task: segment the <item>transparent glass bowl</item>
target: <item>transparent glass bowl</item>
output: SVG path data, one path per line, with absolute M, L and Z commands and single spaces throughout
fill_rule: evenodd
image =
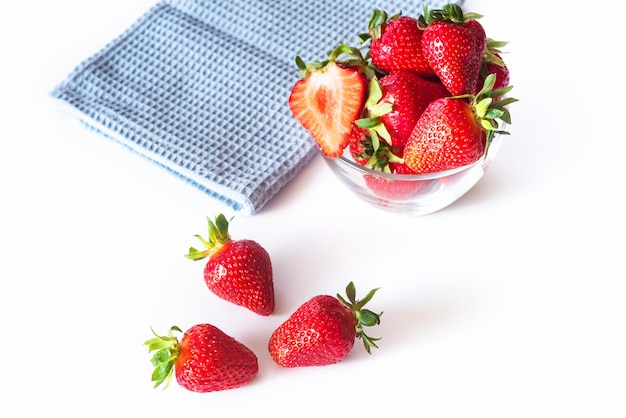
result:
M 341 181 L 344 185 L 365 202 L 387 211 L 416 215 L 424 215 L 436 212 L 452 204 L 475 186 L 485 173 L 491 161 L 495 158 L 500 146 L 501 136 L 496 134 L 489 148 L 487 156 L 470 165 L 451 170 L 421 175 L 407 175 L 383 173 L 366 168 L 353 161 L 348 146 L 342 156 L 335 158 L 323 157 L 331 170 Z

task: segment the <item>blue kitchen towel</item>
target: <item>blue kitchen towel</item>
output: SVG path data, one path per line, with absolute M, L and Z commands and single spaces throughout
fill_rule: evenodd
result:
M 122 34 L 78 66 L 49 94 L 74 109 L 85 123 L 105 136 L 115 140 L 174 174 L 240 213 L 252 214 L 257 212 L 304 167 L 317 151 L 316 145 L 303 128 L 292 118 L 287 102 L 290 91 L 297 79 L 296 54 L 308 61 L 324 59 L 329 50 L 342 41 L 356 46 L 358 34 L 366 31 L 368 19 L 375 8 L 384 9 L 390 14 L 420 15 L 423 3 L 405 0 L 162 0 L 150 9 Z M 431 8 L 444 6 L 448 1 L 427 1 Z

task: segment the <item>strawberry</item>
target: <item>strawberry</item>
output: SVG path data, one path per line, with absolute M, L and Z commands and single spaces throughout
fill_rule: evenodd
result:
M 510 124 L 510 114 L 505 106 L 517 100 L 511 97 L 494 102 L 493 97 L 501 96 L 512 89 L 512 86 L 498 90 L 492 90 L 496 77 L 492 74 L 486 78 L 484 87 L 478 95 L 474 96 L 469 95 L 437 99 L 429 105 L 418 121 L 405 147 L 403 158 L 406 165 L 419 174 L 435 172 L 452 169 L 471 164 L 485 155 L 494 133 L 506 134 L 507 132 L 499 130 L 496 118 Z
M 361 137 L 357 140 L 351 142 L 350 149 L 354 161 L 363 166 L 370 169 L 390 174 L 409 175 L 417 174 L 407 166 L 402 158 L 403 148 L 393 148 L 385 142 L 380 143 L 376 149 L 372 143 L 372 137 L 361 132 Z M 383 176 L 371 174 L 362 174 L 366 185 L 376 196 L 382 199 L 389 200 L 404 200 L 414 196 L 426 190 L 433 184 L 433 180 L 422 180 L 395 178 L 387 178 Z
M 392 174 L 410 175 L 415 173 L 404 164 L 402 157 L 403 147 L 391 147 L 387 142 L 375 143 L 372 136 L 368 135 L 368 131 L 357 126 L 355 130 L 354 138 L 350 143 L 350 149 L 353 160 L 357 163 L 372 170 Z M 403 200 L 414 196 L 426 188 L 430 181 L 421 181 L 397 179 L 389 179 L 379 175 L 369 174 L 364 174 L 365 185 L 378 197 L 388 200 Z
M 194 235 L 204 244 L 205 249 L 201 251 L 191 247 L 185 257 L 196 261 L 209 257 L 204 269 L 204 280 L 209 289 L 220 298 L 244 307 L 260 315 L 267 316 L 273 312 L 275 304 L 273 282 L 273 271 L 270 257 L 267 251 L 258 243 L 252 240 L 232 240 L 229 231 L 229 221 L 221 213 L 213 221 L 207 217 L 209 227 L 207 240 L 198 235 Z
M 350 155 L 353 161 L 362 166 L 366 166 L 372 157 L 372 148 L 367 148 L 371 143 L 371 138 L 369 135 L 369 131 L 356 125 L 355 124 L 350 135 L 349 146 Z
M 487 44 L 487 38 L 483 27 L 476 19 L 483 16 L 473 13 L 464 13 L 458 5 L 451 3 L 440 9 L 432 10 L 429 14 L 426 6 L 420 20 L 424 28 L 421 45 L 423 55 L 441 81 L 452 95 L 474 94 Z
M 421 174 L 452 169 L 476 162 L 484 154 L 486 143 L 486 131 L 476 122 L 470 105 L 466 100 L 457 98 L 443 98 L 435 101 L 428 107 L 418 122 L 413 133 L 406 146 L 404 156 L 406 164 L 415 171 Z
M 155 383 L 155 388 L 165 382 L 164 389 L 168 386 L 174 373 L 177 381 L 180 386 L 190 391 L 197 392 L 208 392 L 219 391 L 236 388 L 251 382 L 258 372 L 258 363 L 256 355 L 247 347 L 211 324 L 196 324 L 184 333 L 181 342 L 173 335 L 173 331 L 182 332 L 177 326 L 171 327 L 167 336 L 159 336 L 152 330 L 155 337 L 146 341 L 143 345 L 148 345 L 150 352 L 156 351 L 152 358 L 152 363 L 155 368 L 151 378 Z
M 385 141 L 379 142 L 376 135 L 370 135 L 369 131 L 355 125 L 358 136 L 354 135 L 350 142 L 349 148 L 352 157 L 354 161 L 363 166 L 372 170 L 390 172 L 389 163 L 392 162 L 401 163 L 402 159 L 396 153 L 403 151 L 399 148 L 394 148 Z
M 408 71 L 398 70 L 383 76 L 379 81 L 374 77 L 370 82 L 368 98 L 365 105 L 368 118 L 356 120 L 357 125 L 369 129 L 372 135 L 380 135 L 393 147 L 403 148 L 418 119 L 427 106 L 435 99 L 449 95 L 448 91 L 440 82 L 430 81 Z
M 355 120 L 360 116 L 366 92 L 368 78 L 364 69 L 364 61 L 358 50 L 341 44 L 329 56 L 328 61 L 305 64 L 300 57 L 295 58 L 300 71 L 301 79 L 296 82 L 289 96 L 289 107 L 294 117 L 310 134 L 324 155 L 331 158 L 340 156 L 348 144 L 348 136 Z M 352 59 L 345 61 L 338 61 L 339 56 L 347 55 Z
M 339 294 L 335 297 L 328 295 L 318 295 L 308 300 L 295 310 L 291 316 L 272 333 L 268 343 L 268 349 L 273 360 L 282 367 L 322 366 L 336 363 L 342 360 L 351 352 L 356 338 L 362 338 L 367 353 L 371 353 L 371 347 L 377 347 L 375 343 L 378 339 L 369 337 L 363 332 L 363 327 L 378 325 L 380 321 L 380 315 L 362 307 L 370 301 L 377 289 L 372 290 L 361 300 L 356 300 L 355 286 L 351 281 L 346 288 L 348 302 Z
M 480 75 L 479 82 L 481 86 L 487 75 L 492 74 L 496 75 L 496 82 L 493 89 L 500 89 L 504 88 L 508 86 L 510 82 L 510 73 L 508 67 L 504 63 L 501 65 L 495 62 L 486 62 L 485 65 L 485 73 Z
M 418 26 L 419 21 L 415 18 L 398 14 L 387 18 L 387 13 L 379 9 L 375 9 L 368 24 L 368 34 L 360 36 L 363 41 L 370 39 L 370 55 L 372 63 L 383 72 L 390 72 L 400 70 L 411 71 L 426 77 L 432 77 L 436 75 L 423 55 L 421 46 L 423 32 Z
M 363 176 L 368 187 L 374 194 L 382 199 L 395 201 L 408 199 L 414 197 L 428 189 L 433 184 L 433 180 L 422 180 L 394 178 L 386 178 L 367 174 Z M 393 162 L 389 164 L 391 174 L 413 175 L 416 173 L 405 164 Z
M 403 148 L 396 147 L 392 147 L 385 142 L 380 143 L 376 149 L 373 143 L 372 137 L 363 133 L 361 140 L 351 143 L 351 152 L 354 161 L 367 168 L 389 174 L 412 175 L 416 173 L 407 166 L 402 158 Z M 376 196 L 386 200 L 403 200 L 415 196 L 427 188 L 431 181 L 429 180 L 406 180 L 371 174 L 362 174 L 366 185 Z
M 403 71 L 397 71 L 381 78 L 380 83 L 383 95 L 379 103 L 388 103 L 392 105 L 392 111 L 381 116 L 381 122 L 385 124 L 392 139 L 392 146 L 403 147 L 421 114 L 432 101 L 438 98 L 447 96 L 449 91 L 439 82 L 429 81 L 409 72 Z
M 368 130 L 361 128 L 355 124 L 352 129 L 349 135 L 349 148 L 353 156 L 363 151 L 362 145 L 363 141 L 367 138 Z

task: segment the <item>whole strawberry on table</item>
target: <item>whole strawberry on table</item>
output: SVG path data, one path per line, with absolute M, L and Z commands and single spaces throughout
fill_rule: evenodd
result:
M 154 369 L 151 380 L 155 382 L 155 388 L 163 384 L 166 389 L 174 374 L 178 384 L 185 389 L 195 392 L 212 392 L 238 388 L 251 382 L 258 373 L 258 361 L 256 355 L 247 347 L 212 324 L 202 323 L 193 326 L 185 331 L 180 342 L 173 332 L 183 333 L 181 329 L 173 325 L 166 336 L 160 336 L 153 331 L 154 337 L 144 342 L 153 353 L 152 362 Z
M 202 242 L 204 249 L 199 250 L 191 246 L 185 256 L 189 259 L 197 261 L 209 257 L 204 269 L 204 280 L 208 288 L 216 295 L 225 300 L 248 309 L 262 316 L 268 316 L 273 312 L 275 305 L 272 265 L 270 255 L 258 242 L 248 239 L 233 240 L 229 232 L 229 222 L 223 214 L 219 214 L 214 220 L 207 217 L 208 225 L 208 235 L 206 239 L 199 235 L 194 235 Z
M 310 366 L 322 366 L 336 363 L 346 358 L 353 348 L 356 338 L 361 339 L 367 352 L 371 353 L 371 348 L 377 348 L 376 342 L 381 338 L 371 338 L 364 332 L 363 327 L 379 325 L 382 312 L 378 314 L 364 307 L 372 298 L 378 289 L 373 289 L 360 300 L 356 300 L 356 291 L 353 281 L 346 286 L 346 298 L 337 293 L 336 297 L 329 295 L 317 295 L 300 305 L 272 334 L 268 343 L 268 349 L 272 358 L 278 365 L 288 368 Z
M 475 13 L 464 13 L 460 6 L 451 2 L 440 9 L 429 10 L 425 5 L 421 16 L 388 15 L 384 10 L 374 10 L 367 25 L 367 32 L 360 35 L 358 47 L 340 44 L 322 61 L 305 62 L 299 57 L 295 57 L 301 77 L 294 85 L 289 98 L 289 105 L 293 116 L 308 131 L 325 157 L 336 158 L 343 155 L 346 148 L 354 162 L 372 170 L 404 175 L 436 173 L 469 165 L 486 156 L 495 134 L 505 134 L 504 125 L 511 123 L 508 105 L 517 100 L 506 95 L 511 91 L 509 70 L 502 58 L 501 48 L 507 43 L 489 39 L 479 20 L 482 16 Z M 417 183 L 397 184 L 386 188 L 379 180 L 367 182 L 368 186 L 379 193 L 397 196 L 409 196 L 415 192 L 406 188 Z

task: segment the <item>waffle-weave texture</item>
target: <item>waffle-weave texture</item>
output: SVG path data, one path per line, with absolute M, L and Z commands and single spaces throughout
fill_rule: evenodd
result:
M 317 151 L 315 143 L 291 115 L 287 102 L 290 91 L 298 77 L 294 60 L 296 53 L 306 61 L 324 59 L 327 52 L 341 41 L 356 45 L 356 35 L 366 31 L 368 18 L 375 8 L 418 16 L 422 10 L 422 3 L 403 0 L 360 1 L 284 0 L 165 0 L 156 4 L 122 34 L 81 64 L 50 93 L 76 110 L 83 121 L 106 137 L 116 140 L 240 213 L 252 214 L 258 211 L 305 166 Z M 431 7 L 442 7 L 447 1 L 427 1 Z

